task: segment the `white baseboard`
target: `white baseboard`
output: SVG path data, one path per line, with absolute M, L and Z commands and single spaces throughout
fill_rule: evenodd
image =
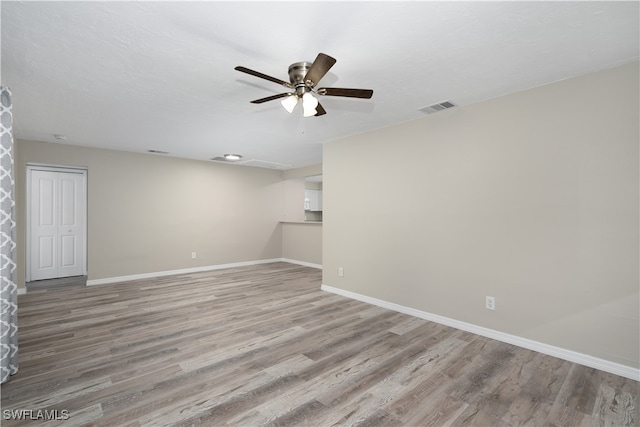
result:
M 301 265 L 309 267 L 322 269 L 322 265 L 316 264 L 285 258 L 268 259 L 233 263 L 213 265 L 190 268 L 155 272 L 130 275 L 87 280 L 87 286 L 101 285 L 150 278 L 160 277 L 173 275 L 194 273 L 246 266 L 278 262 L 284 262 Z
M 640 369 L 635 368 L 602 359 L 573 351 L 524 338 L 453 319 L 404 306 L 367 296 L 325 285 L 321 285 L 321 290 L 388 309 L 448 326 L 507 343 L 589 367 L 631 379 L 640 382 Z
M 322 265 L 320 264 L 311 263 L 304 261 L 295 260 L 287 258 L 281 258 L 280 260 L 284 262 L 301 265 L 304 266 L 318 269 L 322 269 Z
M 27 292 L 26 288 L 18 288 L 17 291 L 17 295 L 25 295 Z
M 113 277 L 87 280 L 87 286 L 109 284 L 127 281 L 159 277 L 182 274 L 187 274 L 231 268 L 278 262 L 282 261 L 281 257 L 274 259 L 269 259 L 223 264 L 213 265 L 182 269 L 155 272 Z

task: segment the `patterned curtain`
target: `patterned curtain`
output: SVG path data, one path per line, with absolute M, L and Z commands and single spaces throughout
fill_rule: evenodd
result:
M 14 186 L 13 167 L 14 160 L 13 153 L 13 145 L 11 92 L 8 88 L 0 87 L 0 136 L 1 142 L 0 197 L 1 207 L 0 218 L 1 262 L 0 307 L 0 383 L 6 382 L 10 376 L 16 373 L 18 369 L 17 303 L 16 236 Z

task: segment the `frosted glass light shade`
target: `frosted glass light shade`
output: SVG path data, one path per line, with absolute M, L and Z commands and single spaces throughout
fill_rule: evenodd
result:
M 298 96 L 293 95 L 283 99 L 281 102 L 282 106 L 291 114 L 293 110 L 297 104 L 298 100 Z
M 303 106 L 303 117 L 309 117 L 313 116 L 317 113 L 316 108 L 319 102 L 311 93 L 307 92 L 302 96 Z

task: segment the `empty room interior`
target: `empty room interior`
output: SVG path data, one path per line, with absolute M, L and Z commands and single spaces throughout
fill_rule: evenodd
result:
M 639 426 L 640 394 L 640 5 L 637 1 L 513 2 L 200 2 L 4 1 L 0 2 L 2 163 L 1 416 L 3 425 L 128 426 L 352 426 Z

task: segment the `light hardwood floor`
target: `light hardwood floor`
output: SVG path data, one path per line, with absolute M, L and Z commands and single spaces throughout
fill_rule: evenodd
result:
M 478 426 L 575 426 L 579 425 L 638 426 L 639 383 L 634 381 L 420 319 L 320 291 L 320 270 L 284 263 L 273 264 L 127 282 L 119 284 L 38 291 L 19 297 L 20 371 L 2 387 L 3 419 L 10 410 L 57 410 L 60 417 L 68 412 L 69 420 L 52 422 L 3 420 L 3 425 L 204 426 L 304 425 L 415 426 L 473 425 Z

